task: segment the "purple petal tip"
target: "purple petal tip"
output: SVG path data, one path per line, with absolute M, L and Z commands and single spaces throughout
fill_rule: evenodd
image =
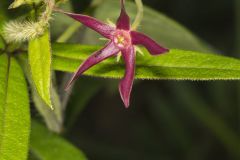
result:
M 76 79 L 72 79 L 75 77 L 73 77 L 66 85 L 64 89 L 66 92 L 70 89 L 73 83 L 73 81 Z
M 157 55 L 162 54 L 170 51 L 168 50 L 170 49 L 167 49 L 161 46 L 156 42 L 152 39 L 146 35 L 142 33 L 134 31 L 132 31 L 131 34 L 132 39 L 132 43 L 135 45 L 142 45 L 149 51 L 151 55 Z
M 133 46 L 125 50 L 122 50 L 122 55 L 125 62 L 125 64 L 126 68 L 124 77 L 121 81 L 119 85 L 119 91 L 122 99 L 126 108 L 130 107 L 129 106 L 130 98 L 133 84 L 135 72 L 135 50 Z
M 129 93 L 127 92 L 126 91 L 122 85 L 120 83 L 119 87 L 119 91 L 121 96 L 121 98 L 125 106 L 125 108 L 129 108 L 129 104 L 131 103 L 129 103 L 130 99 L 129 97 L 131 96 L 127 94 Z
M 55 9 L 55 11 L 62 13 L 80 22 L 86 26 L 92 29 L 97 32 L 103 36 L 107 38 L 109 38 L 112 36 L 112 32 L 116 29 L 115 28 L 98 20 L 93 17 L 87 16 L 87 15 L 71 13 L 70 12 L 66 12 L 60 9 Z

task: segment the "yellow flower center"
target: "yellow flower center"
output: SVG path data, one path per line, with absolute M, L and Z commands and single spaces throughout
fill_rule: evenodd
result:
M 126 48 L 130 45 L 131 45 L 131 38 L 129 32 L 122 30 L 118 30 L 114 33 L 113 37 L 113 41 L 117 47 L 121 48 L 119 49 Z
M 117 36 L 117 44 L 124 44 L 125 40 L 126 39 L 122 36 Z

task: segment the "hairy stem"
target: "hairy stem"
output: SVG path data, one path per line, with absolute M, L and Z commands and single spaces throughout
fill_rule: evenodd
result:
M 141 23 L 141 22 L 143 18 L 143 10 L 144 12 L 142 0 L 135 0 L 135 2 L 137 6 L 138 11 L 135 19 L 132 25 L 132 29 L 135 30 L 138 28 Z
M 49 20 L 50 20 L 53 9 L 55 5 L 55 0 L 46 0 L 44 1 L 46 5 L 46 10 L 45 10 L 40 18 L 39 23 L 43 25 L 44 28 L 47 24 L 48 25 Z

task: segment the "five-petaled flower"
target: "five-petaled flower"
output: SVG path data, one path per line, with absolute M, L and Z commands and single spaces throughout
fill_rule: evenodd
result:
M 104 48 L 94 53 L 86 60 L 82 63 L 70 81 L 67 85 L 67 89 L 74 81 L 87 70 L 91 67 L 110 57 L 117 55 L 120 51 L 125 63 L 126 69 L 124 77 L 121 81 L 119 85 L 119 91 L 122 99 L 126 107 L 129 107 L 130 96 L 134 79 L 135 71 L 135 61 L 136 53 L 134 45 L 142 45 L 147 48 L 151 55 L 158 55 L 163 53 L 168 52 L 168 49 L 164 48 L 159 45 L 153 40 L 147 36 L 143 34 L 136 31 L 131 30 L 130 19 L 126 12 L 124 4 L 125 0 L 121 0 L 121 11 L 120 16 L 117 21 L 116 27 L 113 27 L 97 20 L 95 18 L 80 14 L 76 14 L 60 11 L 65 14 L 80 22 L 86 26 L 94 30 L 109 40 L 109 41 Z

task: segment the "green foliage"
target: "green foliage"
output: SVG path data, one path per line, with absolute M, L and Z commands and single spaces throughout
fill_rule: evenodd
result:
M 0 36 L 0 50 L 4 48 L 4 42 L 2 38 Z M 1 55 L 1 51 L 0 53 Z
M 23 56 L 19 56 L 17 57 L 24 71 L 30 85 L 32 97 L 34 104 L 36 108 L 43 117 L 47 125 L 50 130 L 55 132 L 60 133 L 62 129 L 63 115 L 61 106 L 62 106 L 57 93 L 56 89 L 53 87 L 51 87 L 50 91 L 51 91 L 53 102 L 52 102 L 54 109 L 55 110 L 50 109 L 39 95 L 34 86 L 33 81 L 30 74 L 29 64 L 27 62 L 27 58 Z
M 48 106 L 52 107 L 51 96 L 50 92 L 51 82 L 51 54 L 50 39 L 49 34 L 47 31 L 44 35 L 36 39 L 30 41 L 29 44 L 29 62 L 31 70 L 33 82 L 34 82 L 36 89 L 41 97 L 45 102 Z
M 38 159 L 43 160 L 56 160 L 54 159 L 61 160 L 85 160 L 87 159 L 83 153 L 68 142 L 59 136 L 47 130 L 44 126 L 39 123 L 35 121 L 32 121 L 32 128 L 30 144 L 31 151 Z
M 197 52 L 187 51 L 172 49 L 169 53 L 162 55 L 153 57 L 145 50 L 143 50 L 145 55 L 137 57 L 136 70 L 136 79 L 156 79 L 179 80 L 236 80 L 240 79 L 240 61 L 236 59 L 222 56 L 215 54 L 205 54 Z M 77 68 L 88 56 L 99 48 L 95 46 L 88 46 L 65 44 L 54 44 L 53 47 L 53 52 L 54 56 L 53 63 L 53 68 L 60 71 L 74 72 Z M 95 66 L 91 69 L 86 72 L 86 75 L 99 77 L 112 78 L 122 78 L 124 71 L 124 67 L 123 63 L 117 63 L 115 59 L 111 58 Z
M 32 87 L 32 95 L 33 101 L 40 114 L 42 115 L 49 129 L 49 130 L 53 131 L 57 133 L 60 133 L 62 129 L 62 123 L 63 119 L 61 111 L 58 110 L 60 105 L 59 103 L 61 102 L 57 101 L 57 104 L 53 102 L 53 107 L 56 109 L 52 110 L 44 103 L 44 102 L 36 91 Z M 55 96 L 56 95 L 56 91 L 54 90 L 52 90 L 52 92 Z
M 2 36 L 2 29 L 4 25 L 4 24 L 8 18 L 7 17 L 5 12 L 6 8 L 4 8 L 6 1 L 2 1 L 4 2 L 0 1 L 0 5 L 1 3 L 0 8 L 0 36 L 1 36 Z M 1 44 L 1 37 L 0 37 L 0 46 Z
M 5 9 L 6 3 L 5 5 L 6 1 L 2 1 L 4 2 L 0 1 L 1 4 L 0 9 L 0 31 L 3 24 L 7 18 L 5 13 L 6 9 L 6 7 Z
M 40 0 L 14 0 L 14 2 L 8 7 L 11 9 L 16 8 L 22 5 L 27 4 L 32 4 L 33 2 L 38 3 L 39 3 Z
M 14 58 L 8 58 L 5 54 L 0 56 L 0 100 L 0 160 L 25 160 L 27 156 L 28 150 L 28 143 L 30 128 L 30 115 L 29 106 L 28 91 L 26 83 L 21 68 Z
M 29 57 L 25 54 L 19 54 L 20 66 L 14 58 L 15 54 L 25 50 L 25 44 L 5 44 L 0 37 L 0 53 L 4 47 L 12 54 L 9 59 L 5 53 L 0 56 L 0 160 L 16 159 L 23 160 L 27 157 L 30 122 L 28 91 L 21 67 L 23 68 L 31 90 L 33 103 L 45 121 L 48 129 L 36 121 L 32 121 L 31 143 L 31 155 L 40 160 L 68 159 L 75 160 L 86 159 L 85 155 L 61 136 L 50 131 L 67 134 L 74 132 L 73 124 L 78 119 L 79 115 L 96 93 L 102 88 L 103 84 L 98 82 L 91 78 L 81 79 L 72 90 L 72 95 L 69 99 L 70 93 L 62 91 L 65 85 L 61 85 L 59 97 L 57 86 L 51 84 L 56 75 L 52 73 L 51 62 L 54 70 L 66 72 L 74 72 L 83 61 L 87 59 L 89 55 L 102 47 L 96 46 L 65 44 L 53 44 L 53 60 L 51 54 L 50 33 L 46 32 L 43 36 L 29 42 Z M 166 54 L 153 57 L 144 49 L 145 56 L 137 55 L 136 74 L 136 79 L 177 80 L 240 80 L 240 60 L 214 54 L 203 54 L 209 52 L 214 52 L 210 47 L 206 45 L 187 29 L 168 17 L 147 7 L 144 7 L 144 18 L 139 30 L 151 36 L 161 44 L 169 48 L 177 48 Z M 154 121 L 143 120 L 145 116 L 140 115 L 141 121 L 134 121 L 128 133 L 131 138 L 131 129 L 138 128 L 134 137 L 142 146 L 147 149 L 146 152 L 151 159 L 158 159 L 168 149 L 164 144 L 165 138 L 159 143 L 159 137 L 163 135 L 157 130 L 162 128 L 170 141 L 178 151 L 192 154 L 192 156 L 209 154 L 207 147 L 203 147 L 205 151 L 201 151 L 197 145 L 193 141 L 193 133 L 189 133 L 189 121 L 184 122 L 178 111 L 171 107 L 172 101 L 172 97 L 166 94 L 171 101 L 169 102 L 160 94 L 163 90 L 154 85 L 152 89 L 147 88 L 149 93 L 147 97 L 149 106 L 147 110 L 144 109 L 144 115 L 150 110 L 151 117 Z M 211 111 L 211 106 L 202 102 L 197 92 L 188 87 L 171 85 L 169 92 L 173 92 L 176 101 L 175 105 L 181 108 L 177 104 L 182 102 L 185 110 L 199 122 L 203 127 L 207 127 L 212 134 L 232 156 L 239 157 L 239 136 L 234 131 L 220 116 Z M 7 11 L 10 1 L 0 0 L 0 35 L 3 24 L 12 17 L 31 20 L 37 20 L 45 6 L 37 0 L 15 0 L 11 7 L 14 8 L 26 3 L 37 2 L 32 6 L 23 5 L 18 9 Z M 88 134 L 83 131 L 78 136 L 85 139 L 82 143 L 87 148 L 91 148 L 89 153 L 104 155 L 108 157 L 124 156 L 125 152 L 131 154 L 133 148 L 127 147 L 121 151 L 121 147 L 115 147 L 97 139 L 102 137 L 100 132 L 99 138 L 94 135 Z M 84 74 L 95 77 L 114 78 L 121 78 L 126 70 L 123 62 L 116 62 L 116 58 L 111 58 L 95 66 Z M 81 25 L 81 24 L 65 17 L 61 14 L 59 19 L 54 18 L 51 35 L 59 42 L 67 42 Z M 91 14 L 94 9 L 95 18 L 115 20 L 119 15 L 119 0 L 105 0 L 95 6 L 91 6 L 85 11 Z M 87 29 L 73 37 L 74 41 L 94 44 L 98 40 L 99 35 Z M 131 18 L 136 15 L 136 5 L 128 0 L 126 7 Z M 217 107 L 227 98 L 227 93 L 223 88 L 221 98 L 217 94 L 218 90 L 209 93 L 216 93 Z M 100 122 L 96 123 L 94 127 L 102 126 L 109 129 L 105 124 L 105 118 Z M 225 110 L 229 110 L 229 105 L 235 106 L 234 101 L 228 100 Z M 127 127 L 123 129 L 119 126 L 119 135 L 125 138 L 123 133 Z M 104 117 L 112 112 L 103 107 Z M 50 15 L 43 17 L 47 25 L 51 12 L 45 12 Z M 139 98 L 135 104 L 144 102 L 145 94 L 143 98 Z M 117 104 L 114 100 L 109 100 L 108 104 Z M 65 82 L 61 74 L 57 75 L 59 79 Z M 153 128 L 158 122 L 160 127 L 156 130 Z M 143 157 L 144 153 L 140 153 L 136 151 L 136 155 Z M 72 24 L 66 31 L 65 26 Z M 200 152 L 196 155 L 193 148 Z M 94 124 L 90 121 L 85 126 Z M 206 141 L 214 139 L 210 136 Z M 25 62 L 29 59 L 30 66 Z M 95 106 L 97 101 L 91 101 Z M 17 35 L 14 30 L 10 33 Z M 108 87 L 115 84 L 111 82 Z M 186 159 L 191 159 L 188 154 Z M 32 15 L 34 11 L 36 18 Z M 116 139 L 110 136 L 111 140 Z M 114 94 L 110 92 L 108 96 Z M 70 107 L 66 108 L 67 103 Z M 70 137 L 74 139 L 79 137 Z M 162 157 L 169 159 L 171 157 Z M 69 8 L 64 10 L 72 10 Z

